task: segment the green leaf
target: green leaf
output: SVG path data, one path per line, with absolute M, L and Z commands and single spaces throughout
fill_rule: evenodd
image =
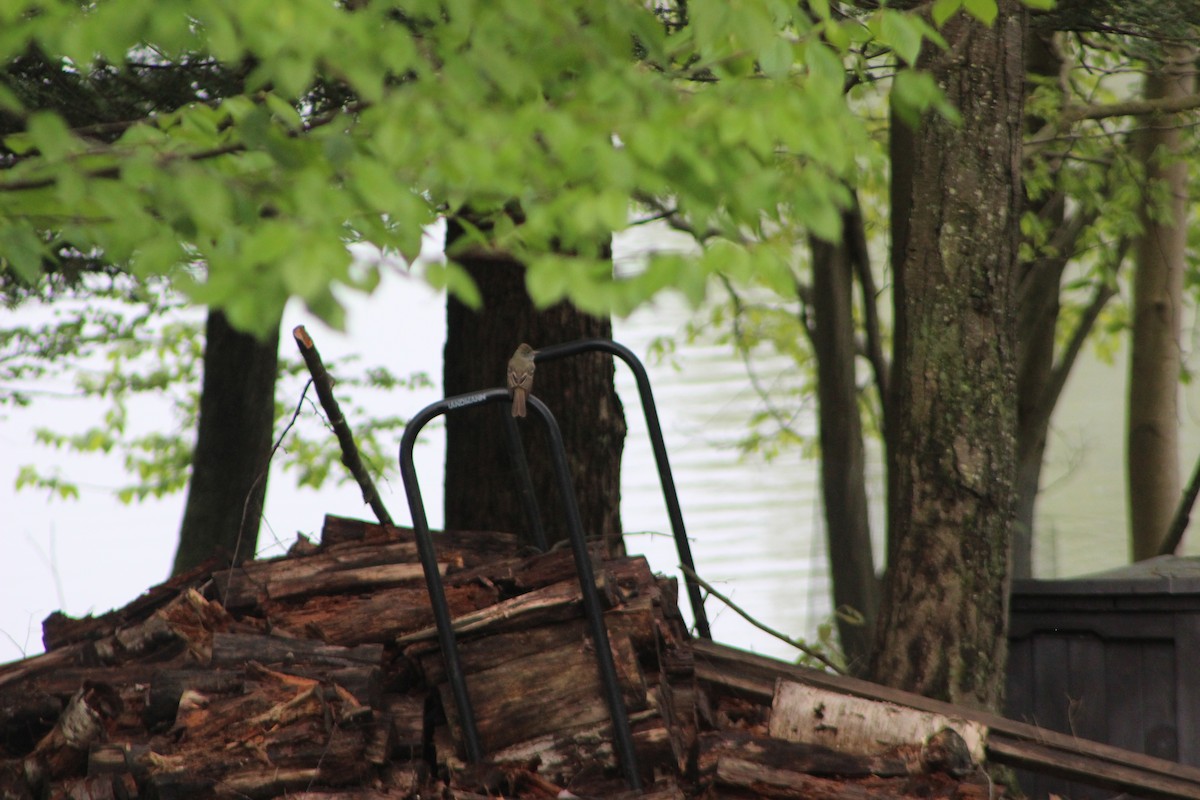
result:
M 567 292 L 572 283 L 570 271 L 566 266 L 562 256 L 546 255 L 529 263 L 526 270 L 525 282 L 528 293 L 537 308 L 545 308 L 561 300 Z
M 43 259 L 48 255 L 46 246 L 31 226 L 15 221 L 5 224 L 0 224 L 0 271 L 12 269 L 20 280 L 29 285 L 35 284 L 42 274 Z
M 344 331 L 346 323 L 345 307 L 335 296 L 331 291 L 325 290 L 306 300 L 306 307 L 316 316 L 336 331 Z
M 470 274 L 461 265 L 449 260 L 442 262 L 432 262 L 426 265 L 424 277 L 435 289 L 446 290 L 471 309 L 478 310 L 482 308 L 482 295 Z
M 880 33 L 882 42 L 892 47 L 898 57 L 910 65 L 915 64 L 920 52 L 922 40 L 922 31 L 918 20 L 906 13 L 881 8 Z
M 935 108 L 946 117 L 955 122 L 958 118 L 957 110 L 948 104 L 941 90 L 932 76 L 927 72 L 915 70 L 903 70 L 896 75 L 893 81 L 891 96 L 893 107 L 902 120 L 911 127 L 918 128 L 922 117 L 928 109 Z
M 986 25 L 991 25 L 995 20 L 998 14 L 998 9 L 996 0 L 963 0 L 963 5 L 968 12 L 978 20 Z
M 828 47 L 819 41 L 815 41 L 810 43 L 805 52 L 805 62 L 811 75 L 815 80 L 817 91 L 825 90 L 834 85 L 841 87 L 845 73 L 841 59 Z
M 782 79 L 786 77 L 795 62 L 795 54 L 792 44 L 781 38 L 774 38 L 762 51 L 759 56 L 758 63 L 764 74 L 770 78 L 777 79 Z
M 939 28 L 943 26 L 947 20 L 960 10 L 964 0 L 935 0 L 932 6 L 931 15 L 935 26 Z
M 831 19 L 824 22 L 822 27 L 826 40 L 834 47 L 843 52 L 850 48 L 851 42 L 851 38 L 846 26 L 836 20 Z
M 80 144 L 72 135 L 66 123 L 56 112 L 38 111 L 30 115 L 27 125 L 27 132 L 33 143 L 44 157 L 51 160 L 59 160 L 80 149 Z

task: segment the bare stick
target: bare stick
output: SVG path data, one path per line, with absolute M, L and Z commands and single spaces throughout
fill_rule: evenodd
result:
M 349 427 L 332 392 L 333 381 L 328 373 L 312 340 L 303 326 L 293 328 L 293 335 L 312 377 L 319 401 L 327 416 L 340 445 L 342 456 L 341 460 L 358 483 L 364 500 L 371 508 L 380 524 L 389 526 L 393 524 L 392 518 L 383 503 L 372 479 L 366 469 Z
M 302 410 L 308 390 L 314 381 L 310 379 L 305 386 L 291 418 L 276 440 L 266 460 L 264 467 L 255 478 L 243 504 L 243 511 L 239 526 L 238 535 L 234 545 L 233 551 L 234 555 L 239 552 L 249 512 L 251 500 L 257 488 L 267 476 L 271 462 L 287 434 L 296 423 Z M 231 581 L 221 599 L 221 605 L 228 606 L 229 590 L 232 585 Z M 231 566 L 235 566 L 235 562 L 231 562 Z
M 684 574 L 710 594 L 724 603 L 732 610 L 752 625 L 770 635 L 784 642 L 823 664 L 836 673 L 843 675 L 845 671 L 825 655 L 755 619 L 726 596 L 721 593 L 685 565 L 678 565 Z
M 1190 521 L 1191 511 L 1200 492 L 1200 460 L 1198 460 L 1188 485 L 1178 507 L 1169 530 L 1159 550 L 1159 555 L 1172 555 L 1177 550 Z

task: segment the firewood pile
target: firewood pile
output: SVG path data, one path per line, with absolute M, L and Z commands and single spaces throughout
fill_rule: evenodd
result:
M 1003 795 L 980 767 L 981 744 L 950 726 L 864 751 L 840 745 L 830 698 L 795 697 L 795 683 L 780 679 L 771 696 L 764 694 L 761 670 L 748 677 L 715 645 L 692 641 L 677 610 L 675 582 L 654 575 L 640 556 L 596 562 L 595 572 L 622 697 L 629 719 L 643 791 L 633 792 L 618 768 L 594 650 L 581 610 L 581 594 L 570 549 L 530 553 L 509 533 L 437 533 L 438 557 L 486 761 L 468 765 L 412 531 L 328 517 L 320 545 L 301 542 L 289 556 L 228 569 L 199 569 L 152 589 L 129 606 L 94 619 L 53 616 L 44 623 L 46 654 L 0 666 L 0 798 L 357 798 L 480 797 L 983 798 Z

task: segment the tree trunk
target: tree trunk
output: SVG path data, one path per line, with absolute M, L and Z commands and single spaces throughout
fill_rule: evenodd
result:
M 1033 547 L 1035 510 L 1048 434 L 1051 408 L 1045 408 L 1046 392 L 1054 366 L 1055 338 L 1060 306 L 1059 298 L 1062 273 L 1073 247 L 1063 253 L 1047 252 L 1019 265 L 1019 282 L 1017 327 L 1018 357 L 1017 389 L 1018 403 L 1016 513 L 1013 532 L 1012 571 L 1013 578 L 1033 577 Z M 1055 78 L 1060 74 L 1062 59 L 1052 32 L 1029 31 L 1027 35 L 1027 60 L 1029 73 L 1040 78 Z M 1054 229 L 1061 231 L 1065 215 L 1065 204 L 1062 192 L 1054 191 L 1039 200 L 1038 216 L 1051 220 Z M 1044 120 L 1030 117 L 1025 129 L 1031 132 L 1040 128 Z
M 855 673 L 864 668 L 869 657 L 879 599 L 879 584 L 874 565 L 865 482 L 865 456 L 856 377 L 856 348 L 852 296 L 854 277 L 853 242 L 859 240 L 865 250 L 861 216 L 856 209 L 843 217 L 844 239 L 836 245 L 813 238 L 813 343 L 817 361 L 821 480 L 835 609 L 849 608 L 861 614 L 864 624 L 855 624 L 838 616 L 839 635 L 849 668 Z
M 567 302 L 537 311 L 525 290 L 523 264 L 493 252 L 452 254 L 461 229 L 452 219 L 447 232 L 447 251 L 469 272 L 481 291 L 484 306 L 477 313 L 451 296 L 447 305 L 447 340 L 444 359 L 444 383 L 446 396 L 504 385 L 507 361 L 521 341 L 537 347 L 585 338 L 611 338 L 611 321 L 582 313 Z M 625 433 L 623 410 L 614 388 L 612 356 L 596 353 L 538 364 L 532 393 L 548 405 L 562 431 L 585 534 L 590 538 L 603 537 L 610 555 L 622 553 L 619 509 L 621 456 Z M 446 416 L 445 524 L 448 529 L 511 531 L 529 535 L 500 418 L 510 413 L 508 407 L 490 407 Z M 532 416 L 519 422 L 547 538 L 552 543 L 566 538 L 565 518 L 542 426 Z
M 1143 232 L 1136 240 L 1133 291 L 1134 312 L 1130 366 L 1127 457 L 1131 550 L 1134 561 L 1155 556 L 1172 520 L 1181 490 L 1178 437 L 1178 389 L 1181 364 L 1180 341 L 1184 271 L 1186 267 L 1187 222 L 1187 165 L 1179 157 L 1183 137 L 1176 117 L 1146 119 L 1146 128 L 1137 134 L 1137 148 L 1146 170 L 1147 201 L 1141 204 Z M 1185 96 L 1193 92 L 1196 51 L 1192 45 L 1167 48 L 1166 63 L 1146 77 L 1145 99 Z M 1168 193 L 1165 208 L 1153 199 L 1161 186 Z
M 277 371 L 278 330 L 266 342 L 232 328 L 222 312 L 211 310 L 207 318 L 203 376 L 197 436 L 188 493 L 172 574 L 179 574 L 216 555 L 238 563 L 254 555 L 266 489 L 274 416 L 274 391 Z
M 889 498 L 893 542 L 871 667 L 873 680 L 949 701 L 994 708 L 1000 703 L 1004 678 L 1008 561 L 1015 496 L 1016 367 L 1014 284 L 1019 231 L 1024 14 L 1016 0 L 1001 0 L 999 18 L 990 28 L 961 15 L 942 29 L 950 47 L 930 52 L 924 62 L 963 117 L 957 126 L 931 114 L 923 122 L 914 142 L 906 249 L 897 260 L 895 315 L 898 322 L 893 393 L 895 408 L 893 495 Z

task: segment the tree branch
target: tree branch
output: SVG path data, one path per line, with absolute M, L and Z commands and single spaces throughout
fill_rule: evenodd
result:
M 349 427 L 332 392 L 332 379 L 327 371 L 313 342 L 302 325 L 293 329 L 294 338 L 312 376 L 318 397 L 338 440 L 342 453 L 342 461 L 359 485 L 364 500 L 371 508 L 381 525 L 393 525 L 392 519 L 381 499 L 377 489 L 364 464 Z
M 878 291 L 873 277 L 862 212 L 857 192 L 854 192 L 852 207 L 844 217 L 849 229 L 843 233 L 847 238 L 849 253 L 855 273 L 861 287 L 866 345 L 866 356 L 871 365 L 880 399 L 883 438 L 887 442 L 889 433 L 893 428 L 891 417 L 892 413 L 888 400 L 890 368 L 883 350 L 881 326 L 877 305 Z
M 721 593 L 685 565 L 680 565 L 680 569 L 690 579 L 710 594 L 718 599 L 740 616 L 755 627 L 797 649 L 821 663 L 834 672 L 840 674 L 845 674 L 844 670 L 824 654 L 786 635 L 755 619 L 726 596 Z
M 1177 113 L 1200 108 L 1200 92 L 1187 95 L 1133 100 L 1114 103 L 1077 106 L 1068 106 L 1063 116 L 1072 121 L 1107 118 L 1119 116 L 1140 116 Z
M 1200 460 L 1198 460 L 1194 469 L 1190 480 L 1181 499 L 1167 534 L 1159 548 L 1159 555 L 1173 555 L 1178 548 L 1190 521 L 1191 511 L 1200 492 Z
M 231 142 L 226 144 L 191 152 L 171 152 L 160 154 L 155 163 L 160 167 L 176 161 L 199 162 L 232 154 L 245 152 L 251 149 L 243 142 Z M 54 186 L 60 180 L 56 175 L 42 178 L 29 178 L 0 182 L 0 192 L 12 192 L 34 190 Z M 335 111 L 315 117 L 299 128 L 286 132 L 289 137 L 301 136 L 315 129 L 329 124 L 340 117 L 341 113 L 353 113 L 359 109 L 364 108 L 366 104 L 362 104 Z M 118 163 L 110 166 L 83 171 L 83 176 L 88 179 L 108 179 L 120 177 L 122 164 Z M 89 150 L 78 155 L 91 157 L 105 154 L 111 147 L 97 150 Z
M 1060 223 L 1044 249 L 1048 256 L 1036 258 L 1021 278 L 1017 290 L 1017 305 L 1020 316 L 1019 324 L 1022 330 L 1035 330 L 1047 316 L 1058 314 L 1057 305 L 1061 290 L 1060 286 L 1064 270 L 1074 255 L 1077 241 L 1085 228 L 1093 224 L 1099 215 L 1098 210 L 1076 212 Z M 1018 366 L 1022 375 L 1027 368 L 1030 356 L 1028 342 L 1023 342 L 1019 349 Z M 1056 193 L 1055 206 L 1065 197 L 1060 193 Z
M 734 347 L 742 360 L 744 368 L 753 388 L 765 405 L 768 413 L 781 430 L 789 432 L 798 439 L 802 438 L 792 425 L 799 412 L 789 417 L 772 402 L 768 388 L 763 385 L 753 365 L 747 340 L 741 321 L 745 313 L 745 307 L 731 280 L 724 273 L 717 273 L 718 277 L 731 299 L 733 306 L 732 324 L 734 337 Z
M 1200 108 L 1200 92 L 1187 95 L 1161 98 L 1132 100 L 1108 104 L 1070 105 L 1066 106 L 1057 120 L 1051 121 L 1024 143 L 1024 157 L 1033 155 L 1049 142 L 1057 138 L 1062 131 L 1083 120 L 1096 120 L 1124 116 L 1143 116 L 1178 113 Z
M 1101 312 L 1107 303 L 1116 293 L 1115 285 L 1106 283 L 1097 287 L 1095 294 L 1085 309 L 1062 354 L 1052 370 L 1049 379 L 1036 408 L 1038 416 L 1049 416 L 1055 407 L 1076 359 Z M 1123 258 L 1128 245 L 1126 242 L 1121 248 L 1118 266 Z

